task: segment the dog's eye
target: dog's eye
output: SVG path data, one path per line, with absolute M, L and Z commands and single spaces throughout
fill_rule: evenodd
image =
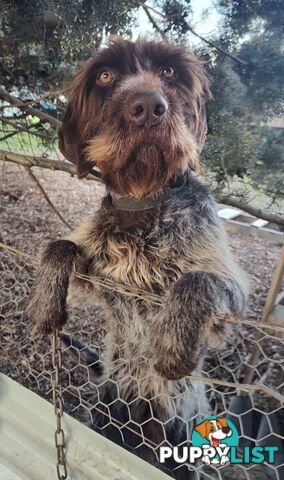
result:
M 162 76 L 166 78 L 171 79 L 176 77 L 176 72 L 174 68 L 170 66 L 166 66 L 168 67 L 163 68 L 162 72 Z
M 112 83 L 114 81 L 115 77 L 113 73 L 111 71 L 107 70 L 106 71 L 102 71 L 97 77 L 96 82 L 100 85 L 108 85 Z

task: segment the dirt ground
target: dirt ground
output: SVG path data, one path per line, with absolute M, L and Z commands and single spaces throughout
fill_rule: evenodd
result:
M 23 301 L 27 297 L 34 273 L 25 257 L 14 256 L 2 249 L 2 292 L 0 284 L 0 292 L 3 320 L 0 336 L 0 348 L 3 352 L 0 370 L 50 399 L 50 346 L 46 342 L 32 338 L 24 312 Z M 61 237 L 68 233 L 68 229 L 55 214 L 23 168 L 12 164 L 4 164 L 2 168 L 1 193 L 1 220 L 0 241 L 35 257 L 49 241 Z M 261 319 L 261 314 L 271 280 L 280 252 L 279 244 L 245 234 L 229 234 L 229 243 L 239 263 L 249 276 L 251 284 L 251 291 L 247 313 L 247 319 L 256 322 Z M 104 187 L 96 181 L 79 180 L 66 173 L 35 169 L 34 172 L 53 203 L 73 229 L 87 216 L 96 210 L 104 193 Z M 246 361 L 255 343 L 255 328 L 250 326 L 243 328 L 237 327 L 237 336 L 223 353 L 209 355 L 205 364 L 205 375 L 233 382 L 241 382 L 243 378 L 242 366 Z M 90 405 L 91 399 L 88 389 L 89 374 L 83 364 L 83 353 L 68 349 L 64 354 L 64 364 L 66 368 L 66 379 L 67 411 L 82 420 L 82 405 Z M 279 390 L 283 381 L 283 367 L 284 343 L 274 337 L 269 338 L 262 335 L 259 341 L 261 349 L 261 360 L 255 379 Z M 99 346 L 103 328 L 103 320 L 95 330 L 91 321 L 97 311 L 88 312 L 85 308 L 83 315 L 75 312 L 68 327 L 70 332 L 74 332 L 89 344 Z M 231 397 L 237 390 L 224 387 L 216 387 L 208 393 L 213 408 L 217 412 L 227 408 Z M 279 407 L 278 402 L 260 393 L 254 400 L 267 414 Z M 269 477 L 258 474 L 249 478 L 259 480 Z M 235 475 L 238 480 L 249 477 Z M 84 415 L 90 413 L 90 408 L 85 409 Z

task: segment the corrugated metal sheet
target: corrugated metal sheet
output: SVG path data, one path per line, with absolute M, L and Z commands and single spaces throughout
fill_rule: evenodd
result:
M 56 480 L 56 454 L 54 443 L 55 420 L 53 406 L 37 395 L 0 373 L 0 478 L 7 480 Z M 69 473 L 68 479 L 73 480 L 143 480 L 147 478 L 153 480 L 166 480 L 170 478 L 149 464 L 65 414 L 63 424 L 67 441 L 67 458 Z

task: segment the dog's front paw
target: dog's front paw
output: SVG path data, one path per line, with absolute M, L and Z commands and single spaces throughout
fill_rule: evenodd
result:
M 66 300 L 68 292 L 69 278 L 74 269 L 74 264 L 78 254 L 78 248 L 73 242 L 66 240 L 59 240 L 50 243 L 44 252 L 38 274 L 31 291 L 27 307 L 27 313 L 34 325 L 34 329 L 37 333 L 44 334 L 48 334 L 52 333 L 54 329 L 61 329 L 66 322 L 67 318 L 66 305 Z
M 161 334 L 160 338 L 156 338 L 152 345 L 152 358 L 155 370 L 162 376 L 169 380 L 178 380 L 191 374 L 193 370 L 197 367 L 198 361 L 197 356 L 182 344 L 176 346 L 176 348 L 169 348 L 169 341 Z
M 193 345 L 186 335 L 177 335 L 174 325 L 166 325 L 166 321 L 162 325 L 163 317 L 161 316 L 155 324 L 150 336 L 150 354 L 155 370 L 163 377 L 169 380 L 178 380 L 191 374 L 198 364 L 198 358 L 199 348 Z
M 197 362 L 191 361 L 189 358 L 183 361 L 179 361 L 175 358 L 171 358 L 171 360 L 165 358 L 155 363 L 154 364 L 155 369 L 160 375 L 164 377 L 168 380 L 178 380 L 186 376 L 190 375 L 197 365 Z
M 31 319 L 34 326 L 34 332 L 45 335 L 51 334 L 56 329 L 61 329 L 67 321 L 67 313 L 65 307 L 65 303 L 58 297 L 51 297 L 47 291 L 45 296 L 41 295 L 36 287 L 31 293 L 27 308 L 28 317 Z
M 232 333 L 230 323 L 231 318 L 229 314 L 224 313 L 224 314 L 219 313 L 214 316 L 211 320 L 210 324 L 208 326 L 208 330 L 206 333 L 208 339 L 208 343 L 209 347 L 218 349 L 222 349 L 225 345 L 227 340 Z
M 202 457 L 201 460 L 201 461 L 207 465 L 210 465 L 211 462 L 210 461 L 209 456 L 206 455 Z

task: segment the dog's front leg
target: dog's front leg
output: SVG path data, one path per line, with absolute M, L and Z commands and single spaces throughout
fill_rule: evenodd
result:
M 67 319 L 66 302 L 70 276 L 74 269 L 76 259 L 79 255 L 79 248 L 74 242 L 67 240 L 58 240 L 50 243 L 43 254 L 37 277 L 31 290 L 27 308 L 28 316 L 32 319 L 36 332 L 43 334 L 49 334 L 56 328 L 62 328 Z
M 200 354 L 200 350 L 208 337 L 212 334 L 224 336 L 224 320 L 230 315 L 238 315 L 243 307 L 244 297 L 240 287 L 236 281 L 203 271 L 195 271 L 184 275 L 169 289 L 164 305 L 153 321 L 150 332 L 150 352 L 156 371 L 170 380 L 176 380 L 190 374 L 198 365 Z

